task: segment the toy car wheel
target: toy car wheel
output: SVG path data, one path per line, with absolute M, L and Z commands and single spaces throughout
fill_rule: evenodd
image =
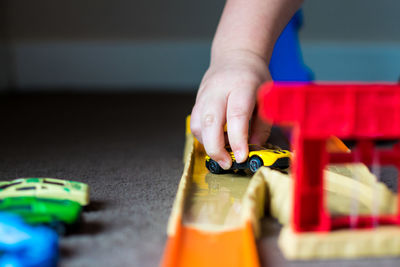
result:
M 224 170 L 220 166 L 217 162 L 211 159 L 210 160 L 207 165 L 208 168 L 211 173 L 215 174 L 219 174 L 223 173 Z
M 249 168 L 252 173 L 255 173 L 259 168 L 263 166 L 263 162 L 262 159 L 257 156 L 254 156 L 250 158 L 249 163 Z

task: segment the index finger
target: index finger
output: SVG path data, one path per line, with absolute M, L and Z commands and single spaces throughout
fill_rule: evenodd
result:
M 201 121 L 202 135 L 203 144 L 207 154 L 214 160 L 224 169 L 229 169 L 232 163 L 231 158 L 229 154 L 225 148 L 225 141 L 223 128 L 225 123 L 225 106 L 224 101 L 218 101 L 214 100 L 206 104 L 203 108 L 203 113 Z
M 230 145 L 235 156 L 236 161 L 239 163 L 246 161 L 248 154 L 248 134 L 250 118 L 251 118 L 255 104 L 255 96 L 246 88 L 242 88 L 244 89 L 234 91 L 230 94 L 228 102 L 227 112 L 227 116 L 228 136 Z

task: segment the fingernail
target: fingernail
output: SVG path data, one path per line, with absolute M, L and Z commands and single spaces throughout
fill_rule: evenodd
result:
M 228 170 L 231 166 L 231 162 L 223 161 L 218 161 L 218 163 L 223 169 Z
M 245 156 L 242 150 L 238 150 L 234 152 L 235 157 L 236 161 L 236 162 L 241 163 L 245 161 Z

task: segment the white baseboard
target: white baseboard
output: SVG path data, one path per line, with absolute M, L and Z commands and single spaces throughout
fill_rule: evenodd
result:
M 22 42 L 14 45 L 16 85 L 23 90 L 36 90 L 40 88 L 62 89 L 69 88 L 79 88 L 114 90 L 131 90 L 135 88 L 153 88 L 169 90 L 182 90 L 190 88 L 195 89 L 208 65 L 210 41 L 179 41 L 123 42 L 79 41 L 75 42 Z M 302 44 L 305 62 L 314 72 L 317 80 L 350 81 L 396 81 L 400 75 L 400 45 L 383 43 L 374 44 L 354 43 L 311 43 Z
M 314 43 L 308 42 L 303 45 L 303 54 L 305 62 L 313 71 L 317 80 L 334 81 L 389 81 L 393 82 L 398 80 L 400 76 L 400 43 L 331 43 L 327 42 L 323 43 L 319 42 Z
M 207 68 L 209 60 L 209 43 L 205 42 L 140 42 L 136 43 L 122 42 L 86 42 L 64 43 L 52 42 L 42 43 L 20 43 L 15 45 L 17 82 L 18 87 L 24 89 L 43 87 L 52 88 L 80 88 L 85 87 L 89 90 L 107 89 L 130 90 L 137 88 L 153 88 L 171 90 L 180 90 L 195 87 L 200 81 L 202 75 Z

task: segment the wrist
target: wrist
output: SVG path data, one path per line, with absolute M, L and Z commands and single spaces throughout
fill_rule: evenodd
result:
M 267 54 L 247 47 L 227 46 L 229 45 L 221 46 L 213 43 L 211 50 L 211 64 L 214 61 L 252 61 L 262 61 L 266 64 L 270 63 L 269 62 L 270 56 Z
M 236 49 L 238 48 L 221 51 L 214 50 L 211 55 L 210 69 L 234 69 L 239 70 L 250 71 L 258 75 L 262 81 L 269 79 L 268 59 L 257 53 L 247 49 Z

